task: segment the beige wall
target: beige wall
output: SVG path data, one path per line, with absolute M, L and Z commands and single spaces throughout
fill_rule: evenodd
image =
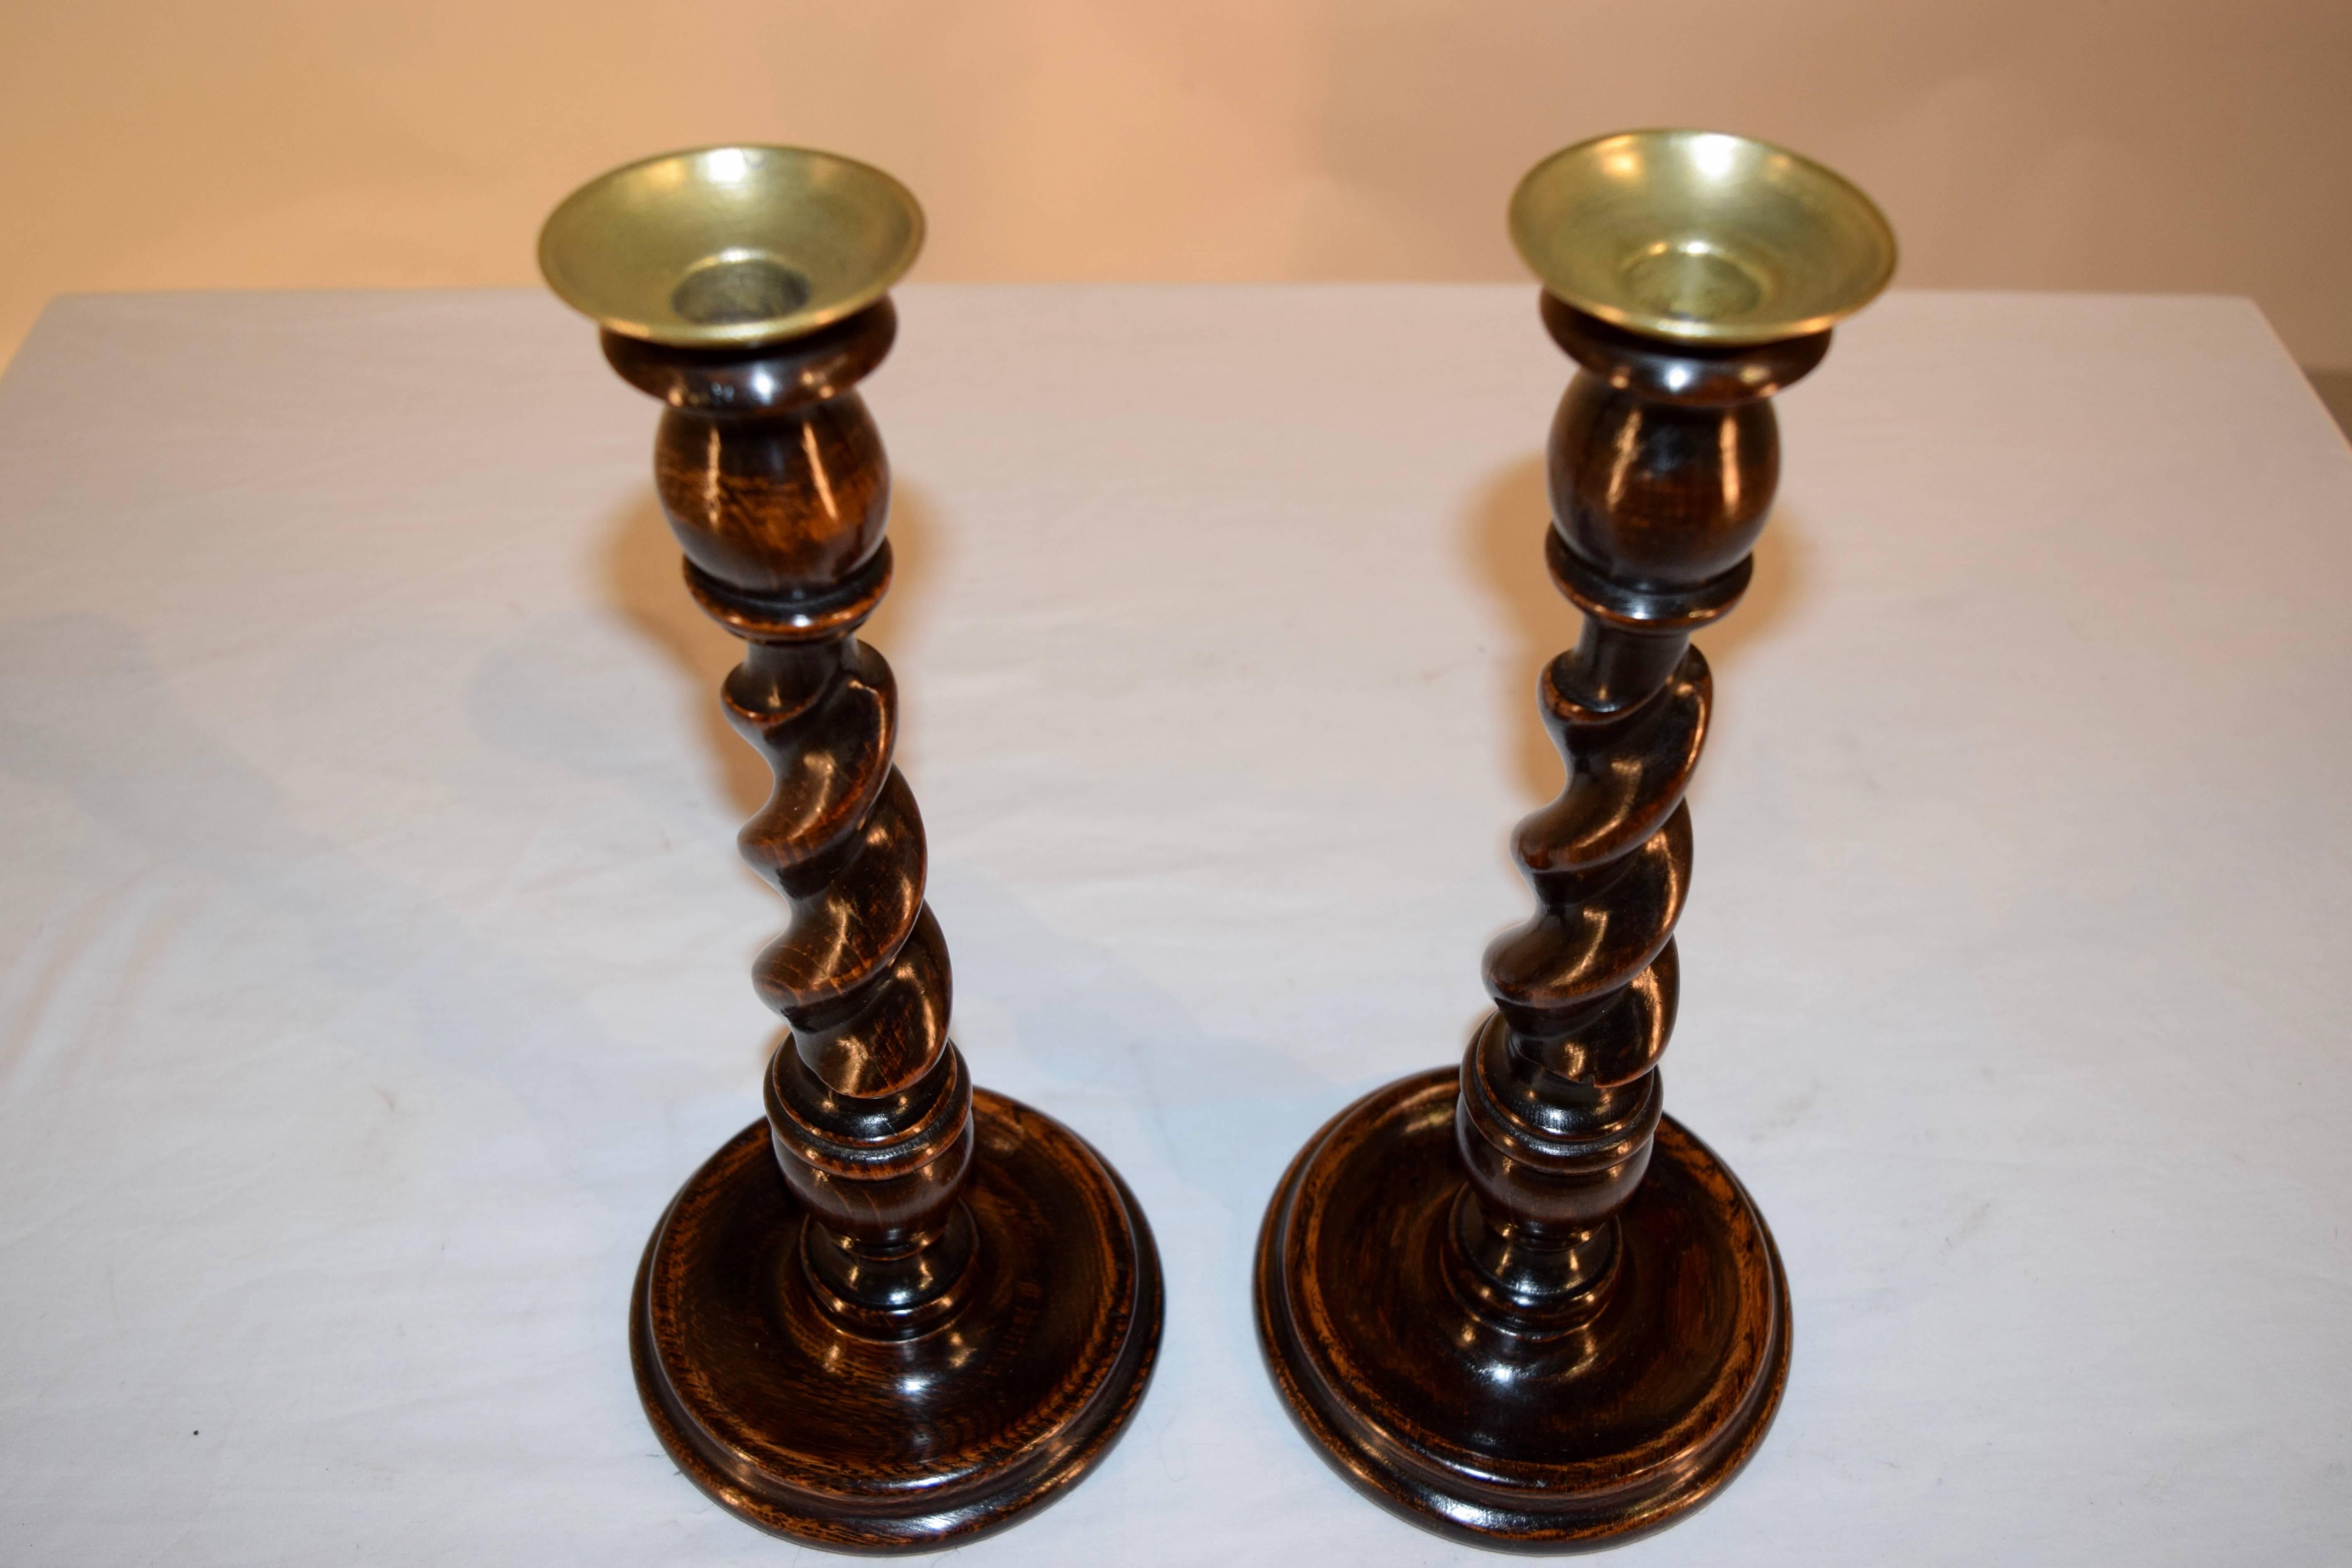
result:
M 2352 13 L 2344 0 L 2006 4 L 1996 0 L 416 0 L 392 5 L 338 0 L 0 0 L 0 355 L 10 352 L 47 297 L 62 290 L 195 287 L 527 283 L 539 218 L 572 185 L 614 163 L 671 146 L 736 138 L 819 143 L 885 163 L 917 189 L 934 220 L 922 277 L 936 279 L 1515 278 L 1500 222 L 1503 200 L 1522 168 L 1556 144 L 1629 124 L 1703 123 L 1780 140 L 1843 169 L 1880 198 L 1906 244 L 1903 283 L 2251 293 L 2306 364 L 2352 367 Z

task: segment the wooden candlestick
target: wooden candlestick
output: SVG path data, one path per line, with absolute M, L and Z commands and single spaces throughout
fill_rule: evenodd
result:
M 974 1087 L 949 1034 L 950 980 L 946 942 L 923 900 L 927 846 L 913 795 L 892 763 L 898 702 L 889 666 L 855 636 L 888 587 L 887 461 L 856 386 L 890 350 L 897 319 L 885 292 L 920 247 L 921 216 L 908 193 L 879 170 L 803 149 L 719 148 L 646 161 L 583 187 L 549 219 L 541 262 L 555 290 L 602 323 L 604 354 L 624 379 L 666 404 L 656 445 L 656 481 L 696 599 L 749 648 L 722 689 L 729 720 L 772 763 L 773 794 L 740 836 L 743 857 L 790 901 L 790 925 L 756 963 L 755 986 L 792 1027 L 766 1075 L 766 1116 L 721 1148 L 680 1190 L 647 1245 L 629 1314 L 635 1370 L 649 1419 L 677 1465 L 718 1502 L 756 1525 L 820 1547 L 883 1552 L 935 1549 L 989 1531 L 1057 1496 L 1099 1461 L 1134 1414 L 1154 1363 L 1163 1310 L 1157 1249 L 1140 1211 L 1115 1173 L 1076 1135 L 1035 1110 Z
M 1538 165 L 1513 200 L 1514 237 L 1546 284 L 1541 314 L 1553 339 L 1581 366 L 1561 402 L 1548 447 L 1553 517 L 1545 552 L 1555 583 L 1586 616 L 1580 642 L 1543 670 L 1540 706 L 1569 773 L 1559 798 L 1518 825 L 1513 853 L 1538 896 L 1538 914 L 1488 946 L 1483 971 L 1495 1004 L 1460 1064 L 1379 1089 L 1327 1123 L 1293 1163 L 1266 1214 L 1255 1276 L 1260 1335 L 1274 1377 L 1300 1426 L 1350 1481 L 1416 1522 L 1481 1544 L 1557 1551 L 1608 1545 L 1667 1524 L 1714 1494 L 1750 1456 L 1777 1409 L 1790 1358 L 1788 1287 L 1767 1225 L 1723 1162 L 1664 1112 L 1657 1064 L 1674 1024 L 1679 968 L 1672 934 L 1690 880 L 1691 824 L 1684 795 L 1699 756 L 1713 696 L 1708 665 L 1688 638 L 1738 603 L 1778 479 L 1777 424 L 1767 398 L 1819 364 L 1835 320 L 1865 303 L 1892 272 L 1893 237 L 1865 197 L 1827 171 L 1763 144 L 1699 132 L 1650 132 L 1586 142 Z

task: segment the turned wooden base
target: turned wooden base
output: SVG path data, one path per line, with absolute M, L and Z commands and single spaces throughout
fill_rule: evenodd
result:
M 656 1228 L 639 1272 L 630 1315 L 635 1376 L 652 1425 L 678 1467 L 717 1502 L 750 1522 L 809 1545 L 861 1552 L 931 1551 L 986 1533 L 1056 1498 L 1102 1459 L 1135 1412 L 1155 1363 L 1163 1310 L 1157 1247 L 1139 1208 L 1114 1172 L 1062 1124 L 1001 1095 L 973 1091 L 978 1155 L 964 1197 L 976 1232 L 975 1256 L 950 1312 L 919 1336 L 892 1342 L 865 1338 L 839 1328 L 815 1300 L 801 1256 L 803 1211 L 781 1176 L 764 1121 L 732 1139 L 687 1183 Z
M 1669 1118 L 1660 1123 L 1647 1175 L 1619 1215 L 1620 1261 L 1589 1321 L 1541 1340 L 1504 1332 L 1475 1317 L 1448 1278 L 1447 1227 L 1464 1178 L 1454 1136 L 1457 1069 L 1444 1068 L 1402 1079 L 1360 1100 L 1325 1126 L 1295 1160 L 1273 1200 L 1261 1234 L 1255 1289 L 1262 1347 L 1294 1417 L 1338 1469 L 1370 1496 L 1416 1523 L 1476 1545 L 1528 1551 L 1576 1551 L 1612 1545 L 1666 1525 L 1707 1500 L 1739 1469 L 1762 1436 L 1780 1400 L 1790 1358 L 1789 1302 L 1780 1262 L 1769 1232 L 1735 1177 L 1702 1143 Z

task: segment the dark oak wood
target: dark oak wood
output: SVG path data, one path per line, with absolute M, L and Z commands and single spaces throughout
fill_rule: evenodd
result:
M 896 320 L 887 300 L 809 336 L 738 353 L 677 349 L 605 333 L 606 358 L 626 380 L 667 404 L 655 447 L 656 486 L 698 601 L 749 647 L 722 689 L 730 721 L 772 766 L 772 795 L 739 836 L 742 855 L 789 901 L 790 922 L 755 965 L 757 990 L 791 1026 L 766 1075 L 766 1118 L 722 1148 L 680 1191 L 647 1246 L 631 1309 L 633 1360 L 649 1418 L 679 1468 L 717 1501 L 752 1523 L 814 1546 L 878 1552 L 931 1550 L 986 1532 L 1056 1497 L 1097 1464 L 1133 1415 L 1157 1357 L 1163 1293 L 1153 1237 L 1126 1186 L 1084 1142 L 1045 1115 L 974 1088 L 949 1032 L 952 980 L 944 937 L 923 900 L 927 846 L 912 792 L 892 763 L 898 701 L 889 666 L 854 635 L 887 591 L 888 468 L 877 429 L 854 387 L 889 351 Z
M 1658 1062 L 1674 1026 L 1679 966 L 1672 934 L 1690 881 L 1691 825 L 1684 796 L 1702 751 L 1712 699 L 1711 675 L 1689 636 L 1737 605 L 1778 479 L 1777 426 L 1768 398 L 1819 364 L 1830 333 L 1743 348 L 1697 349 L 1614 329 L 1545 294 L 1545 325 L 1580 366 L 1559 405 L 1549 444 L 1553 520 L 1545 552 L 1555 583 L 1585 616 L 1580 640 L 1542 671 L 1540 710 L 1567 765 L 1563 793 L 1518 826 L 1512 848 L 1539 905 L 1534 917 L 1488 945 L 1483 973 L 1494 1004 L 1459 1066 L 1393 1083 L 1343 1111 L 1300 1152 L 1273 1199 L 1261 1234 L 1255 1288 L 1262 1346 L 1293 1416 L 1344 1476 L 1381 1502 L 1426 1527 L 1483 1545 L 1538 1552 L 1604 1547 L 1664 1526 L 1710 1498 L 1744 1463 L 1769 1425 L 1786 1381 L 1790 1342 L 1787 1285 L 1768 1226 L 1738 1183 L 1706 1146 L 1664 1114 Z

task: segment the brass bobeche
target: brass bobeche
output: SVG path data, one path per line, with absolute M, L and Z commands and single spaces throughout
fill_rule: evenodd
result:
M 1509 226 L 1514 246 L 1549 292 L 1581 311 L 1633 331 L 1693 343 L 1731 346 L 1772 342 L 1821 331 L 1863 307 L 1884 288 L 1895 268 L 1896 247 L 1891 226 L 1868 197 L 1835 172 L 1760 140 L 1698 130 L 1653 130 L 1611 134 L 1570 146 L 1543 160 L 1521 181 L 1509 204 Z
M 877 301 L 911 266 L 922 246 L 925 218 L 912 194 L 888 174 L 860 162 L 809 148 L 731 144 L 664 154 L 617 168 L 573 192 L 547 220 L 539 241 L 540 268 L 555 294 L 612 333 L 689 349 L 742 347 L 802 336 Z

